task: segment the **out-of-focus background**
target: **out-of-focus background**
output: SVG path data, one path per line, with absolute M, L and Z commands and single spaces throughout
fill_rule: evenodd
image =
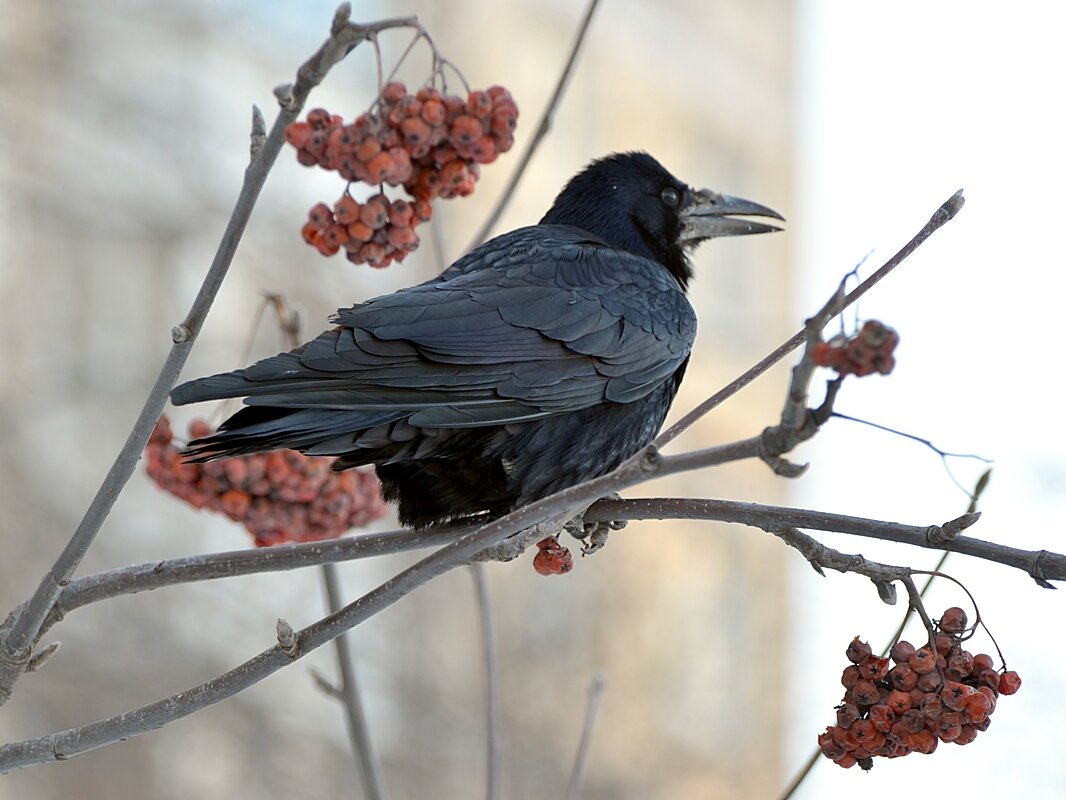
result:
M 604 152 L 647 148 L 684 180 L 764 202 L 789 217 L 787 234 L 708 244 L 695 259 L 700 336 L 675 418 L 791 334 L 848 270 L 871 251 L 867 272 L 902 245 L 954 189 L 966 187 L 966 210 L 861 304 L 860 314 L 900 328 L 899 368 L 891 378 L 848 381 L 839 410 L 932 438 L 941 448 L 993 456 L 997 467 L 974 535 L 1023 547 L 1066 550 L 1059 355 L 1064 121 L 1059 116 L 1062 20 L 1049 4 L 897 3 L 878 9 L 828 0 L 726 2 L 603 0 L 555 125 L 497 230 L 535 222 L 571 173 Z M 0 2 L 0 515 L 0 609 L 25 599 L 66 541 L 123 441 L 210 260 L 242 178 L 252 102 L 272 117 L 272 86 L 288 80 L 326 34 L 331 2 Z M 903 609 L 883 606 L 865 578 L 821 577 L 765 533 L 700 523 L 635 523 L 565 578 L 541 579 L 525 559 L 488 567 L 501 667 L 504 797 L 561 797 L 578 742 L 589 680 L 602 671 L 608 683 L 587 770 L 586 798 L 773 798 L 807 757 L 839 698 L 844 645 L 858 632 L 878 648 L 892 633 Z M 171 588 L 81 608 L 49 634 L 64 647 L 42 672 L 25 677 L 0 715 L 0 740 L 12 741 L 88 723 L 206 681 L 270 645 L 276 616 L 302 627 L 323 614 L 318 572 L 309 570 Z M 239 696 L 157 732 L 68 761 L 0 776 L 0 798 L 361 797 L 339 706 L 316 687 L 309 670 L 335 674 L 333 649 L 324 648 Z M 472 576 L 460 569 L 419 590 L 354 631 L 354 649 L 374 739 L 393 798 L 467 798 L 484 794 L 483 674 Z M 1061 678 L 1063 600 L 1010 569 L 952 556 L 946 569 L 970 587 L 1024 689 L 999 705 L 991 729 L 970 746 L 878 764 L 871 776 L 819 762 L 797 797 L 964 790 L 969 797 L 1062 797 L 1066 782 L 1060 735 L 1066 712 Z M 336 178 L 303 168 L 285 151 L 272 173 L 221 294 L 184 372 L 187 378 L 240 365 L 262 290 L 284 293 L 314 334 L 334 309 L 432 276 L 439 260 L 429 243 L 405 263 L 381 272 L 321 258 L 298 239 L 306 208 L 340 193 Z M 507 85 L 522 109 L 515 150 L 487 168 L 473 198 L 444 203 L 438 214 L 444 260 L 460 255 L 515 164 L 554 85 L 582 9 L 579 2 L 356 2 L 356 19 L 416 13 L 474 86 Z M 799 454 L 813 465 L 804 478 L 788 484 L 757 465 L 737 465 L 642 487 L 630 495 L 684 494 L 802 505 L 926 525 L 951 518 L 967 505 L 933 453 L 911 442 L 837 420 Z M 248 545 L 243 529 L 172 500 L 138 472 L 116 506 L 79 572 Z M 782 365 L 719 409 L 674 447 L 694 447 L 756 433 L 778 414 L 787 371 Z M 375 78 L 371 49 L 359 48 L 311 99 L 350 118 L 371 102 Z M 366 592 L 416 558 L 415 554 L 341 565 L 347 598 Z M 826 542 L 886 562 L 930 567 L 936 555 L 840 536 Z M 253 357 L 278 351 L 282 338 L 264 323 L 252 342 Z M 966 598 L 945 582 L 929 603 L 935 613 Z M 400 73 L 415 86 L 429 71 L 424 48 Z M 382 37 L 387 63 L 407 45 L 407 35 Z M 958 480 L 971 485 L 982 465 L 953 461 Z M 192 411 L 171 413 L 182 430 Z

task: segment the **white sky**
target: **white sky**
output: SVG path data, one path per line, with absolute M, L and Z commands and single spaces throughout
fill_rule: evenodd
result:
M 861 303 L 860 316 L 882 318 L 901 332 L 897 372 L 889 379 L 870 378 L 845 387 L 838 410 L 931 438 L 944 449 L 979 453 L 996 459 L 994 478 L 982 506 L 985 515 L 972 535 L 1025 548 L 1066 551 L 1066 439 L 1061 426 L 1064 263 L 1061 188 L 1066 178 L 1064 96 L 1066 7 L 1051 3 L 918 2 L 870 3 L 806 0 L 800 4 L 798 197 L 788 221 L 803 274 L 797 311 L 807 315 L 823 301 L 839 277 L 872 249 L 866 275 L 895 252 L 951 193 L 962 186 L 968 202 L 960 214 Z M 1006 657 L 1025 682 L 1020 693 L 999 703 L 991 728 L 968 747 L 942 746 L 934 756 L 879 762 L 869 777 L 822 762 L 796 797 L 890 796 L 890 775 L 899 791 L 957 791 L 970 798 L 1066 798 L 1066 693 L 1061 666 L 1066 658 L 1066 593 L 1041 590 L 1022 573 L 953 555 L 945 569 L 971 588 Z M 804 454 L 814 463 L 795 500 L 801 504 L 925 525 L 962 513 L 966 500 L 945 475 L 936 455 L 915 445 L 840 421 Z M 849 637 L 861 633 L 877 649 L 890 636 L 901 611 L 882 605 L 865 579 L 834 575 L 823 581 L 801 566 L 792 579 L 804 598 L 803 625 L 797 625 L 789 768 L 800 765 L 843 691 L 836 683 Z M 936 555 L 842 537 L 826 543 L 885 562 L 932 566 Z M 929 604 L 934 615 L 966 598 L 944 583 Z M 957 475 L 971 484 L 981 466 L 959 461 Z M 971 650 L 993 652 L 987 637 L 976 638 Z

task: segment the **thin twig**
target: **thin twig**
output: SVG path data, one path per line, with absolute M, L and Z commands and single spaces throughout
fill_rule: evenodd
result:
M 486 796 L 488 800 L 499 800 L 501 783 L 500 758 L 499 691 L 494 628 L 491 601 L 483 563 L 472 563 L 470 567 L 475 586 L 483 649 L 486 686 L 486 717 L 487 763 Z
M 602 673 L 597 673 L 589 684 L 587 707 L 582 732 L 580 739 L 567 789 L 566 800 L 579 800 L 594 728 L 602 701 L 606 683 Z
M 336 638 L 335 642 L 341 679 L 336 696 L 345 708 L 350 742 L 359 767 L 364 796 L 370 800 L 382 800 L 388 796 L 385 790 L 381 765 L 373 749 L 347 635 L 343 633 Z M 329 613 L 335 614 L 343 607 L 339 578 L 335 564 L 328 563 L 321 566 Z
M 710 397 L 657 437 L 654 443 L 660 449 L 714 408 L 749 384 L 805 341 L 808 332 L 805 327 L 728 385 Z M 849 306 L 897 267 L 933 233 L 954 217 L 963 206 L 964 200 L 961 189 L 943 203 L 922 229 L 899 251 L 882 266 L 845 297 L 841 305 L 841 311 Z
M 538 125 L 521 158 L 516 166 L 495 205 L 475 234 L 468 248 L 471 250 L 486 240 L 511 200 L 524 173 L 541 142 L 550 130 L 564 91 L 574 70 L 577 58 L 585 39 L 594 12 L 600 0 L 589 0 L 576 34 L 567 60 L 557 82 L 552 95 L 539 121 Z

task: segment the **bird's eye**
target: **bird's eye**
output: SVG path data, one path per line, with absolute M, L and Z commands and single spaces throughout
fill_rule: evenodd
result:
M 661 193 L 661 199 L 666 205 L 672 207 L 678 205 L 680 198 L 678 191 L 672 187 L 665 187 Z

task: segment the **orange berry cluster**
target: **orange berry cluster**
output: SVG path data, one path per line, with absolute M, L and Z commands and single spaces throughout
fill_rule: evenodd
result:
M 979 732 L 987 730 L 999 696 L 1014 694 L 1022 684 L 1016 671 L 995 671 L 990 654 L 973 655 L 961 647 L 963 633 L 967 630 L 965 611 L 956 607 L 947 609 L 939 621 L 934 653 L 927 644 L 919 649 L 903 639 L 892 647 L 889 658 L 874 656 L 869 645 L 856 637 L 845 651 L 850 664 L 843 672 L 841 681 L 847 691 L 837 710 L 837 722 L 817 738 L 822 753 L 845 769 L 858 764 L 864 769 L 871 769 L 873 756 L 893 758 L 915 752 L 929 754 L 935 751 L 939 742 L 963 745 L 973 742 Z
M 387 509 L 380 497 L 380 487 L 375 473 L 350 470 L 333 473 L 329 457 L 310 457 L 288 450 L 234 457 L 200 464 L 183 461 L 181 450 L 175 446 L 168 419 L 164 414 L 158 421 L 150 437 L 146 450 L 147 473 L 162 488 L 198 508 L 205 508 L 222 513 L 246 527 L 259 547 L 291 542 L 336 538 L 354 527 L 363 526 L 385 514 Z M 189 439 L 204 437 L 214 432 L 206 422 L 196 419 L 189 426 Z
M 383 88 L 376 111 L 362 114 L 351 124 L 321 108 L 310 111 L 305 121 L 292 122 L 285 130 L 286 140 L 296 148 L 299 163 L 336 171 L 349 183 L 361 181 L 373 185 L 403 186 L 414 201 L 391 201 L 402 204 L 396 214 L 391 213 L 388 199 L 380 194 L 360 205 L 346 194 L 331 208 L 324 203 L 315 205 L 303 230 L 303 238 L 325 255 L 335 255 L 343 246 L 350 261 L 381 267 L 402 259 L 419 244 L 413 226 L 430 219 L 433 199 L 466 196 L 473 192 L 482 164 L 488 164 L 511 148 L 519 110 L 509 92 L 501 86 L 469 92 L 467 98 L 443 94 L 428 85 L 412 96 L 403 83 L 391 82 Z M 372 203 L 374 210 L 363 212 Z M 380 205 L 386 206 L 382 217 Z
M 852 374 L 861 377 L 874 373 L 886 375 L 891 372 L 895 364 L 893 352 L 899 341 L 898 333 L 893 329 L 876 320 L 870 320 L 865 323 L 859 332 L 850 337 L 838 336 L 827 342 L 820 342 L 815 345 L 812 356 L 817 365 L 834 369 L 841 376 Z
M 569 549 L 559 543 L 557 537 L 551 536 L 537 542 L 538 552 L 533 561 L 534 568 L 539 574 L 544 575 L 562 574 L 571 571 L 573 567 L 573 558 Z

